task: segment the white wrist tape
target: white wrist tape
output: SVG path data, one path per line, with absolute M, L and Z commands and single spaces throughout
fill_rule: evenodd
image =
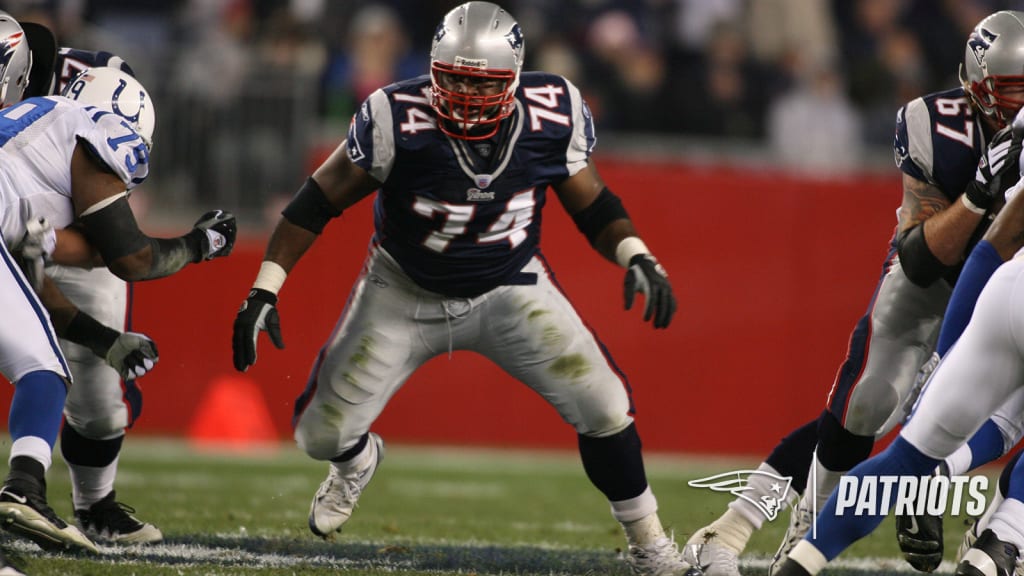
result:
M 966 194 L 961 194 L 960 198 L 963 205 L 970 211 L 976 214 L 983 215 L 986 213 L 986 210 L 976 205 L 968 198 Z
M 641 239 L 635 236 L 631 236 L 624 239 L 616 246 L 615 257 L 617 263 L 624 268 L 629 267 L 629 263 L 633 256 L 640 254 L 650 254 L 650 251 Z
M 256 279 L 253 285 L 253 289 L 263 289 L 277 295 L 286 280 L 287 273 L 281 266 L 274 262 L 270 261 L 263 261 Z

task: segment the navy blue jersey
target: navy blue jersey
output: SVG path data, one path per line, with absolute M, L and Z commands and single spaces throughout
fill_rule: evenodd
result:
M 134 72 L 124 60 L 113 54 L 103 51 L 87 51 L 62 46 L 58 51 L 54 68 L 54 77 L 49 90 L 44 95 L 59 95 L 67 84 L 84 69 L 98 67 L 111 67 L 116 68 L 134 77 Z
M 427 75 L 390 85 L 373 93 L 354 116 L 348 133 L 347 148 L 351 160 L 383 183 L 374 202 L 375 241 L 381 244 L 416 283 L 429 290 L 451 296 L 474 296 L 501 285 L 532 283 L 535 279 L 520 270 L 538 252 L 542 214 L 547 188 L 578 172 L 586 165 L 595 141 L 592 118 L 576 87 L 560 76 L 534 72 L 521 74 L 514 114 L 505 120 L 496 138 L 476 143 L 450 138 L 437 128 L 437 117 L 429 104 L 430 81 Z
M 929 94 L 911 101 L 898 111 L 894 147 L 896 162 L 901 171 L 917 179 L 933 185 L 942 191 L 949 201 L 955 201 L 974 177 L 980 158 L 985 150 L 986 142 L 981 123 L 962 88 Z
M 950 202 L 955 202 L 975 175 L 979 161 L 988 144 L 981 120 L 975 112 L 962 88 L 955 89 L 929 94 L 911 101 L 898 111 L 894 146 L 895 160 L 902 172 L 937 187 Z M 966 249 L 968 253 L 981 238 L 990 225 L 993 218 L 991 214 L 981 221 L 969 240 Z M 962 268 L 962 263 L 952 267 L 945 277 L 950 284 L 954 284 Z M 892 246 L 896 247 L 897 237 L 893 237 Z

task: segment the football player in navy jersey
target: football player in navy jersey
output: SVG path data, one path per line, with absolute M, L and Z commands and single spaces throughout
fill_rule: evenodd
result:
M 821 510 L 842 475 L 869 456 L 877 439 L 885 435 L 903 420 L 924 380 L 918 373 L 929 363 L 952 290 L 964 260 L 1003 203 L 1003 192 L 1017 180 L 1017 157 L 1009 152 L 1012 142 L 1004 128 L 1024 103 L 1024 76 L 1019 56 L 1024 48 L 1024 19 L 1021 12 L 1003 11 L 992 14 L 977 25 L 966 44 L 961 76 L 963 86 L 913 99 L 897 112 L 894 148 L 896 164 L 902 173 L 903 200 L 881 277 L 867 311 L 853 330 L 845 363 L 839 368 L 822 415 L 789 434 L 759 467 L 764 472 L 793 478 L 792 486 L 803 493 L 791 512 L 789 528 L 770 566 L 771 575 L 779 569 L 792 547 L 810 530 L 815 513 Z M 738 576 L 737 557 L 764 518 L 747 500 L 736 498 L 722 516 L 693 534 L 684 552 L 700 556 L 709 576 Z M 1012 397 L 961 449 L 946 460 L 947 473 L 959 474 L 1004 454 L 1019 438 L 1022 430 L 1014 424 L 1021 403 Z M 921 516 L 920 530 L 906 518 L 898 519 L 899 544 L 907 559 L 917 570 L 932 571 L 942 559 L 941 518 L 926 524 Z M 751 479 L 749 497 L 770 496 L 770 475 Z
M 1024 368 L 1020 337 L 1024 292 L 1020 292 L 1024 265 L 1024 181 L 1019 180 L 1005 192 L 1005 204 L 982 239 L 972 249 L 953 292 L 941 330 L 934 369 L 900 436 L 882 453 L 856 466 L 848 475 L 858 484 L 866 477 L 924 477 L 957 452 L 972 435 L 1002 413 L 1009 421 L 1002 426 L 1019 429 L 1024 423 L 1023 388 L 1020 378 Z M 957 576 L 1007 576 L 1024 573 L 1020 551 L 1024 549 L 1024 462 L 1019 451 L 1006 465 L 987 511 L 966 534 L 959 552 Z M 807 536 L 794 547 L 778 573 L 785 576 L 804 576 L 816 573 L 858 539 L 870 533 L 886 517 L 887 507 L 875 511 L 837 514 L 837 497 L 834 492 L 819 515 L 816 534 Z M 1024 126 L 1024 110 L 1018 112 L 1007 156 L 1020 158 Z M 900 533 L 913 537 L 928 527 L 925 523 Z M 1007 404 L 1016 407 L 1014 412 L 1007 411 Z
M 256 362 L 258 332 L 266 330 L 276 347 L 283 347 L 276 302 L 285 278 L 331 219 L 374 192 L 374 230 L 366 263 L 334 331 L 316 359 L 307 387 L 297 400 L 294 420 L 296 443 L 314 459 L 329 461 L 329 473 L 312 500 L 309 518 L 310 531 L 324 538 L 341 529 L 383 458 L 383 441 L 370 428 L 389 400 L 416 369 L 431 358 L 455 350 L 473 350 L 485 356 L 545 398 L 576 431 L 585 473 L 607 499 L 628 540 L 628 563 L 637 574 L 683 574 L 689 567 L 658 519 L 656 499 L 647 482 L 626 379 L 556 285 L 539 248 L 542 209 L 550 186 L 591 245 L 603 256 L 625 268 L 625 306 L 629 310 L 638 291 L 644 298 L 644 319 L 657 328 L 668 328 L 677 304 L 664 270 L 640 239 L 619 198 L 605 186 L 589 157 L 594 143 L 593 120 L 577 88 L 559 75 L 522 71 L 523 35 L 516 21 L 498 5 L 470 1 L 450 11 L 438 27 L 432 44 L 430 74 L 384 87 L 370 95 L 352 120 L 346 139 L 310 177 L 287 206 L 272 235 L 256 280 L 233 325 L 234 366 L 243 372 Z
M 140 416 L 142 404 L 142 392 L 132 375 L 119 373 L 87 347 L 62 339 L 61 344 L 76 382 L 69 390 L 65 408 L 65 420 L 61 434 L 61 451 L 71 477 L 73 510 L 78 525 L 92 540 L 120 544 L 152 543 L 162 540 L 162 533 L 158 528 L 133 516 L 132 508 L 117 501 L 114 483 L 125 432 Z M 89 68 L 110 67 L 134 76 L 133 70 L 122 58 L 104 51 L 87 51 L 66 47 L 58 48 L 52 33 L 42 25 L 26 22 L 21 24 L 25 29 L 33 59 L 25 97 L 59 95 L 78 74 Z M 130 329 L 131 288 L 129 284 L 102 266 L 90 268 L 52 264 L 44 271 L 60 291 L 81 310 L 110 328 Z

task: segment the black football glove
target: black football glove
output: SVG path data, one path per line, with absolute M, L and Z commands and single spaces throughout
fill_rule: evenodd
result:
M 992 208 L 994 203 L 1002 201 L 1006 192 L 1019 178 L 1019 159 L 1021 152 L 1022 130 L 1014 130 L 1011 125 L 997 132 L 979 161 L 974 180 L 969 183 L 964 193 L 971 204 L 985 210 Z
M 645 322 L 653 319 L 654 328 L 667 328 L 677 307 L 676 300 L 664 269 L 650 254 L 637 254 L 630 259 L 624 283 L 625 309 L 631 310 L 636 292 L 643 293 L 645 300 L 645 306 L 643 318 Z
M 236 370 L 244 372 L 255 363 L 257 356 L 257 341 L 260 331 L 267 331 L 274 345 L 279 349 L 285 348 L 281 334 L 279 316 L 276 308 L 277 298 L 272 292 L 262 289 L 254 288 L 241 306 L 233 325 L 233 360 Z
M 233 248 L 236 238 L 237 228 L 235 216 L 229 212 L 218 210 L 214 210 L 206 213 L 200 217 L 194 225 L 194 229 L 202 232 L 201 236 L 203 259 L 208 260 L 229 255 Z

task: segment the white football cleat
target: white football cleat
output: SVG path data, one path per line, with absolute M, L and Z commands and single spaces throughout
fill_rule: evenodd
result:
M 742 576 L 738 567 L 738 553 L 732 548 L 723 543 L 715 530 L 708 527 L 697 530 L 684 547 L 683 559 L 691 565 L 700 569 L 705 576 Z
M 311 504 L 308 522 L 311 531 L 318 536 L 326 539 L 333 533 L 341 530 L 343 525 L 349 518 L 361 494 L 373 476 L 384 455 L 383 441 L 377 434 L 370 432 L 367 448 L 370 452 L 366 465 L 362 468 L 343 475 L 333 462 L 329 467 L 329 474 L 321 484 Z
M 780 546 L 770 562 L 768 572 L 769 576 L 773 576 L 783 565 L 789 553 L 798 542 L 810 531 L 814 518 L 806 498 L 801 498 L 790 512 L 789 525 Z
M 626 561 L 632 572 L 637 576 L 684 576 L 691 570 L 690 566 L 683 558 L 675 541 L 670 537 L 660 537 L 652 544 L 647 546 L 629 545 Z

